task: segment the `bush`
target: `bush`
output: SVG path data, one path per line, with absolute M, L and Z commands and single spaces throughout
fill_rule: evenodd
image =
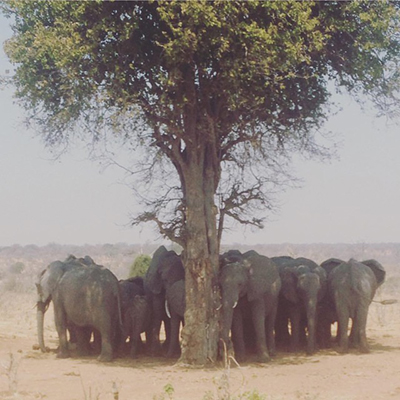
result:
M 137 256 L 130 268 L 128 278 L 139 276 L 144 277 L 150 265 L 151 259 L 150 255 L 142 254 L 138 256 Z
M 17 262 L 13 264 L 9 267 L 9 272 L 12 274 L 17 275 L 21 274 L 24 270 L 25 269 L 25 265 L 21 262 Z

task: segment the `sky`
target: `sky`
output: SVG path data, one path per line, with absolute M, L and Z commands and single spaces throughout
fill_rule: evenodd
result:
M 332 131 L 340 145 L 337 152 L 338 157 L 327 163 L 297 159 L 293 161 L 293 170 L 302 183 L 300 188 L 288 190 L 279 197 L 280 207 L 279 212 L 269 216 L 269 221 L 263 230 L 242 229 L 238 227 L 224 234 L 223 243 L 263 244 L 276 243 L 371 243 L 400 242 L 400 127 L 399 122 L 374 117 L 375 111 L 369 106 L 365 112 L 348 96 L 335 97 L 343 110 L 328 120 L 326 128 Z M 156 242 L 161 244 L 162 239 L 152 225 L 129 226 L 130 216 L 141 209 L 135 202 L 130 189 L 122 183 L 124 175 L 122 170 L 115 168 L 104 169 L 97 163 L 89 160 L 86 150 L 77 146 L 56 160 L 36 134 L 24 126 L 24 110 L 14 103 L 12 87 L 0 91 L 0 246 L 36 244 L 40 246 L 52 243 L 81 245 L 125 242 L 134 244 Z M 11 30 L 6 19 L 0 15 L 0 43 L 11 36 Z M 7 70 L 11 68 L 1 46 L 0 53 L 0 76 L 4 76 Z

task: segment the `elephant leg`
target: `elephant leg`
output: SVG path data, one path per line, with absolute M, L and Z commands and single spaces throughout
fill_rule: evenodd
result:
M 252 319 L 255 330 L 256 336 L 257 357 L 258 361 L 263 363 L 270 361 L 270 356 L 268 352 L 266 341 L 266 337 L 265 326 L 266 323 L 265 318 L 265 306 L 262 299 L 258 301 L 255 301 L 252 307 Z
M 138 353 L 138 349 L 140 340 L 140 328 L 136 322 L 132 328 L 131 332 L 130 333 L 130 357 L 132 358 L 136 358 Z
M 58 302 L 54 301 L 54 316 L 56 329 L 59 337 L 59 350 L 56 358 L 67 358 L 70 356 L 68 348 L 67 329 L 67 320 L 64 309 L 62 307 Z
M 287 311 L 284 307 L 278 307 L 275 325 L 275 340 L 278 347 L 282 347 L 283 349 L 287 350 L 289 344 L 291 339 L 288 326 L 289 322 L 289 319 Z
M 339 346 L 338 351 L 341 353 L 347 353 L 348 351 L 348 325 L 350 317 L 346 306 L 338 312 L 338 326 Z
M 150 338 L 149 342 L 150 346 L 150 352 L 152 356 L 158 356 L 162 353 L 161 349 L 160 338 L 160 333 L 163 316 L 164 312 L 163 311 L 165 300 L 159 296 L 155 296 L 153 299 L 152 310 L 152 316 L 153 314 L 150 330 Z
M 170 337 L 168 349 L 167 354 L 167 358 L 171 358 L 175 356 L 179 356 L 180 354 L 179 334 L 180 326 L 180 320 L 179 316 L 174 313 L 171 314 L 170 327 Z
M 301 321 L 300 310 L 296 309 L 291 310 L 290 314 L 291 334 L 291 351 L 298 351 L 300 346 L 299 344 L 300 342 L 300 319 Z
M 86 356 L 90 354 L 91 352 L 90 341 L 92 333 L 92 328 L 90 327 L 75 327 L 74 332 L 75 330 L 77 349 L 78 355 L 82 356 Z
M 354 319 L 355 323 L 352 324 L 356 326 L 355 334 L 357 339 L 357 345 L 359 349 L 362 353 L 369 353 L 369 347 L 367 342 L 366 331 L 367 320 L 368 312 L 368 307 L 360 305 L 357 311 L 356 316 Z
M 236 360 L 240 362 L 245 359 L 245 348 L 243 326 L 243 318 L 242 314 L 240 310 L 235 309 L 233 312 L 232 327 L 232 339 L 235 355 Z
M 277 308 L 275 305 L 271 310 L 269 314 L 267 316 L 265 322 L 265 329 L 267 341 L 267 345 L 270 357 L 271 356 L 276 356 L 276 347 L 274 329 L 276 320 Z
M 112 361 L 113 357 L 113 322 L 111 316 L 103 314 L 97 319 L 98 325 L 96 328 L 99 332 L 101 339 L 101 351 L 99 357 L 98 355 L 98 360 L 102 362 L 108 362 Z

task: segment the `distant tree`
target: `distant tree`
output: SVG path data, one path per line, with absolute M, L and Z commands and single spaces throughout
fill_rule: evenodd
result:
M 17 262 L 10 265 L 9 270 L 10 273 L 15 275 L 19 275 L 20 274 L 25 270 L 25 266 L 24 263 L 20 262 Z
M 226 217 L 241 223 L 261 227 L 263 214 L 271 207 L 271 193 L 286 180 L 286 168 L 294 152 L 312 156 L 325 154 L 315 139 L 329 113 L 329 87 L 344 88 L 356 97 L 368 94 L 382 108 L 395 104 L 398 85 L 399 31 L 398 3 L 386 1 L 123 1 L 44 1 L 6 0 L 2 3 L 5 14 L 14 17 L 13 36 L 6 45 L 7 54 L 16 66 L 15 82 L 18 97 L 42 132 L 47 145 L 67 145 L 77 135 L 92 144 L 120 140 L 124 148 L 131 150 L 133 159 L 138 159 L 138 148 L 145 147 L 141 161 L 131 172 L 140 177 L 135 188 L 140 194 L 146 209 L 135 221 L 155 221 L 162 235 L 182 245 L 186 272 L 186 307 L 182 360 L 190 364 L 203 364 L 216 359 L 218 336 L 218 314 L 215 310 L 219 304 L 217 281 L 219 245 Z M 152 198 L 150 188 L 156 189 Z
M 130 267 L 129 274 L 128 278 L 139 276 L 144 277 L 150 265 L 151 259 L 150 255 L 142 254 L 136 257 L 134 261 Z

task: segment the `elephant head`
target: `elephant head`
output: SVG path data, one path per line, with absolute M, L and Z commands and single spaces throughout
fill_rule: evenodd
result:
M 231 349 L 231 343 L 229 337 L 229 333 L 232 325 L 234 309 L 236 308 L 240 298 L 245 296 L 249 290 L 249 283 L 252 270 L 246 265 L 244 265 L 243 260 L 239 261 L 231 262 L 221 266 L 219 277 L 219 281 L 222 299 L 221 300 L 222 311 L 221 328 L 221 339 L 225 342 L 229 349 Z
M 156 250 L 154 254 L 145 278 L 146 286 L 152 293 L 157 295 L 162 293 L 163 290 L 168 286 L 179 280 L 184 279 L 184 267 L 180 256 L 173 251 L 168 251 L 163 245 Z
M 46 352 L 44 341 L 43 327 L 44 325 L 44 314 L 47 309 L 49 304 L 52 299 L 52 295 L 62 277 L 66 270 L 66 264 L 60 261 L 54 261 L 44 270 L 39 275 L 37 281 L 35 283 L 37 291 L 37 326 L 39 345 L 42 352 Z

